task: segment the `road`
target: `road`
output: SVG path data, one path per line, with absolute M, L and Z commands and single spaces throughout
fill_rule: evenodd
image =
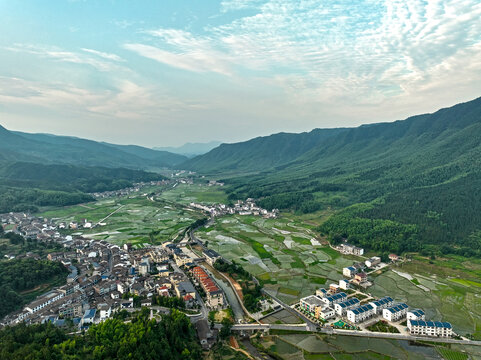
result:
M 456 344 L 477 346 L 481 346 L 481 341 L 461 340 L 446 338 L 415 336 L 390 333 L 380 333 L 356 331 L 327 328 L 321 328 L 319 332 L 327 334 L 332 334 L 348 336 L 352 336 L 374 338 L 378 338 L 413 341 L 425 341 Z M 305 324 L 237 324 L 232 327 L 232 331 L 267 330 L 284 330 L 297 331 L 312 332 Z
M 203 319 L 207 320 L 209 312 L 202 298 L 196 289 L 196 300 L 200 303 L 201 309 L 200 308 L 202 316 L 194 316 L 190 317 L 192 323 L 194 323 L 198 321 Z M 185 274 L 177 265 L 174 261 L 169 262 L 175 272 L 179 272 L 185 275 Z
M 271 297 L 275 300 L 283 307 L 292 314 L 300 318 L 305 321 L 310 331 L 316 331 L 316 330 L 319 325 L 313 322 L 309 319 L 303 315 L 299 313 L 293 309 L 288 305 L 266 290 L 262 288 L 262 292 Z

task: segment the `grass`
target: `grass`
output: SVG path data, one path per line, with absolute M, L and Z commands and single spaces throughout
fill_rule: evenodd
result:
M 442 357 L 447 360 L 466 360 L 469 358 L 467 354 L 457 351 L 453 350 L 443 347 L 436 347 L 436 348 Z
M 366 328 L 369 330 L 374 332 L 391 333 L 399 333 L 399 330 L 395 327 L 390 325 L 386 322 L 381 320 L 381 321 L 378 322 Z

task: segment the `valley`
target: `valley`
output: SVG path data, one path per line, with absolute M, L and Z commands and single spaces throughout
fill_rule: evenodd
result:
M 265 289 L 287 304 L 294 304 L 302 298 L 343 279 L 342 269 L 376 254 L 373 250 L 361 257 L 341 254 L 329 246 L 328 237 L 320 237 L 316 229 L 330 214 L 324 213 L 301 215 L 284 211 L 277 219 L 268 219 L 251 215 L 228 215 L 216 218 L 207 225 L 196 230 L 195 237 L 226 259 L 235 262 L 258 279 Z M 86 219 L 93 224 L 120 208 L 117 212 L 106 220 L 105 225 L 89 229 L 69 230 L 68 233 L 120 245 L 128 243 L 139 249 L 149 244 L 157 245 L 176 239 L 181 240 L 188 226 L 206 215 L 188 208 L 191 201 L 211 205 L 228 200 L 220 187 L 195 184 L 164 185 L 145 188 L 141 194 L 110 198 L 76 206 L 43 211 L 39 216 L 51 218 L 57 223 L 81 222 Z M 425 311 L 430 319 L 451 322 L 460 334 L 471 334 L 481 340 L 481 308 L 478 300 L 481 296 L 481 261 L 477 259 L 449 256 L 432 259 L 412 253 L 407 261 L 368 275 L 373 284 L 367 291 L 375 297 L 390 296 Z M 412 280 L 407 279 L 404 274 L 408 274 Z

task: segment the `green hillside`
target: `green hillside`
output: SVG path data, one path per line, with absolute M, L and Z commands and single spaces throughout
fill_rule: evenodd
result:
M 38 206 L 57 206 L 70 205 L 93 200 L 87 193 L 120 189 L 131 185 L 136 182 L 158 180 L 164 179 L 160 175 L 142 170 L 171 166 L 186 159 L 182 156 L 148 149 L 136 146 L 124 146 L 98 143 L 93 141 L 75 138 L 42 134 L 29 134 L 9 131 L 0 126 L 0 212 L 36 210 Z
M 265 207 L 307 212 L 330 208 L 339 210 L 318 230 L 336 238 L 346 237 L 352 242 L 381 251 L 431 250 L 429 244 L 443 244 L 442 252 L 481 254 L 481 217 L 476 209 L 481 207 L 481 99 L 477 99 L 429 114 L 412 117 L 402 121 L 369 125 L 351 129 L 343 129 L 336 134 L 328 137 L 295 158 L 289 156 L 286 161 L 269 159 L 264 161 L 264 170 L 256 165 L 248 166 L 243 162 L 242 172 L 257 172 L 256 175 L 227 179 L 227 190 L 231 200 L 249 197 L 260 198 L 259 203 Z M 229 157 L 206 164 L 204 173 L 214 173 L 223 170 L 223 164 L 234 164 L 237 158 L 246 158 L 254 151 L 242 142 Z M 203 156 L 194 159 L 197 164 L 212 160 L 214 153 L 218 148 Z M 281 152 L 287 140 L 270 145 Z M 294 143 L 299 139 L 296 135 L 281 134 Z M 360 203 L 365 205 L 342 209 Z M 270 162 L 274 167 L 269 168 L 266 163 Z
M 8 151 L 12 154 L 11 159 L 15 154 L 15 160 L 22 160 L 25 156 L 34 157 L 41 160 L 45 163 L 60 163 L 86 166 L 123 167 L 138 169 L 147 169 L 167 167 L 172 167 L 186 160 L 184 156 L 163 151 L 158 151 L 138 146 L 118 145 L 97 142 L 80 138 L 45 134 L 33 134 L 18 132 L 12 132 L 0 127 L 0 150 Z
M 285 133 L 281 133 L 263 137 L 259 137 L 245 142 L 230 144 L 222 144 L 206 154 L 194 158 L 182 164 L 182 167 L 204 173 L 217 174 L 225 175 L 230 173 L 237 174 L 257 172 L 277 166 L 286 164 L 312 149 L 322 145 L 324 141 L 345 131 L 347 129 L 316 129 L 308 133 L 295 134 Z

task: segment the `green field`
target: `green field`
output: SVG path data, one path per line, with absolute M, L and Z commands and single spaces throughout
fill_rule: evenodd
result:
M 277 296 L 289 303 L 293 303 L 301 297 L 311 294 L 322 285 L 331 282 L 336 282 L 342 278 L 342 268 L 352 264 L 353 260 L 342 256 L 337 252 L 328 247 L 321 245 L 313 245 L 310 240 L 317 237 L 308 226 L 299 220 L 284 216 L 278 219 L 265 219 L 260 217 L 235 215 L 217 219 L 214 225 L 196 233 L 199 238 L 208 242 L 209 247 L 219 252 L 228 259 L 237 261 L 247 270 L 264 282 L 265 287 L 276 292 Z
M 261 341 L 260 345 L 265 349 L 284 359 L 309 359 L 313 360 L 324 359 L 420 359 L 418 360 L 429 358 L 434 359 L 439 358 L 438 352 L 446 351 L 450 353 L 462 354 L 440 346 L 435 347 L 430 345 L 412 344 L 406 341 L 388 340 L 384 339 L 341 336 L 326 336 L 298 334 L 280 335 L 264 337 Z
M 196 202 L 209 204 L 218 203 L 222 203 L 224 204 L 228 202 L 226 193 L 222 189 L 222 187 L 218 186 L 197 185 L 197 184 L 192 185 L 184 184 L 178 184 L 177 186 L 171 187 L 166 191 L 163 192 L 159 195 L 162 199 L 181 204 L 188 204 L 191 202 Z
M 199 212 L 186 210 L 182 205 L 158 200 L 152 201 L 143 196 L 139 195 L 131 198 L 114 198 L 81 205 L 43 212 L 40 216 L 54 218 L 57 223 L 75 221 L 80 223 L 84 219 L 94 224 L 102 220 L 105 225 L 89 229 L 81 229 L 70 232 L 98 240 L 103 240 L 120 245 L 128 242 L 141 247 L 143 243 L 159 243 L 173 239 L 194 221 L 204 216 Z M 109 214 L 113 215 L 105 219 Z

